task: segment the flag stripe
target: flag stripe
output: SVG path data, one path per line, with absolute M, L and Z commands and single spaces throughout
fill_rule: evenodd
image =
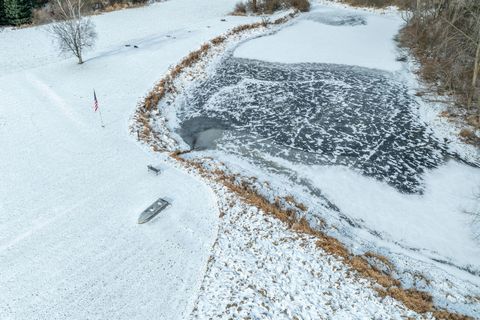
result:
M 94 107 L 94 112 L 96 112 L 97 111 L 99 107 L 98 102 L 95 91 L 94 89 L 94 104 L 93 109 Z

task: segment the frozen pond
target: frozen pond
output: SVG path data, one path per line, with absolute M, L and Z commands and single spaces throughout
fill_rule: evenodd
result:
M 397 58 L 401 56 L 393 39 L 402 24 L 401 16 L 394 14 L 383 15 L 342 8 L 328 8 L 318 5 L 290 25 L 265 36 L 246 41 L 224 54 L 222 60 L 209 70 L 206 77 L 191 84 L 175 102 L 177 132 L 192 149 L 204 151 L 197 154 L 216 157 L 242 174 L 267 180 L 274 190 L 297 196 L 309 206 L 308 218 L 326 220 L 336 236 L 357 249 L 378 251 L 392 259 L 404 274 L 421 272 L 443 283 L 457 277 L 469 280 L 469 287 L 463 281 L 455 290 L 480 293 L 480 246 L 478 242 L 478 224 L 466 213 L 479 210 L 480 172 L 479 168 L 455 160 L 465 159 L 445 138 L 453 137 L 439 135 L 434 124 L 423 116 L 426 106 L 414 96 L 414 75 Z M 435 298 L 449 304 L 439 290 L 434 292 Z M 453 278 L 438 270 L 437 266 L 455 274 Z M 478 313 L 478 308 L 469 306 L 471 314 Z M 459 301 L 459 309 L 466 305 Z
M 255 150 L 298 163 L 321 165 L 345 165 L 359 171 L 363 174 L 387 182 L 399 190 L 410 193 L 422 191 L 421 176 L 425 169 L 434 168 L 444 161 L 445 155 L 441 143 L 435 140 L 418 120 L 413 112 L 416 106 L 406 87 L 389 72 L 353 66 L 314 63 L 300 64 L 284 64 L 237 58 L 229 54 L 218 67 L 213 75 L 187 93 L 184 106 L 179 116 L 182 122 L 180 132 L 185 141 L 195 148 L 219 148 L 248 155 Z M 216 139 L 216 144 L 208 144 L 209 138 Z
M 246 41 L 231 49 L 208 71 L 207 76 L 191 84 L 175 102 L 177 132 L 190 147 L 215 156 L 249 175 L 263 177 L 281 186 L 289 184 L 288 192 L 294 192 L 317 209 L 309 213 L 329 221 L 353 239 L 365 239 L 366 243 L 385 241 L 415 252 L 421 252 L 430 259 L 452 265 L 471 274 L 480 274 L 480 254 L 475 225 L 466 213 L 477 210 L 478 202 L 475 197 L 480 181 L 480 170 L 463 163 L 450 146 L 421 115 L 425 108 L 414 95 L 412 75 L 397 58 L 401 56 L 393 39 L 403 22 L 398 15 L 381 15 L 349 9 L 317 7 L 289 25 L 267 35 Z

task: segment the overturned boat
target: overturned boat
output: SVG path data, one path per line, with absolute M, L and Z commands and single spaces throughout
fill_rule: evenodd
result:
M 157 200 L 145 210 L 141 213 L 138 219 L 138 224 L 142 224 L 147 222 L 154 218 L 157 215 L 166 208 L 170 204 L 167 200 L 160 198 Z

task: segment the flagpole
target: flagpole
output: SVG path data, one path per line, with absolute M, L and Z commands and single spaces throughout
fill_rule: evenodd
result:
M 104 128 L 105 126 L 103 120 L 103 119 L 100 108 L 98 109 L 101 125 L 101 127 Z

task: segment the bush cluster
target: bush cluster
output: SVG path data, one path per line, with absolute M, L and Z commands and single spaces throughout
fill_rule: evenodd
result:
M 245 15 L 249 13 L 260 14 L 270 14 L 281 9 L 293 8 L 300 11 L 305 12 L 310 11 L 310 4 L 309 0 L 248 0 L 246 1 L 242 1 L 237 3 L 234 10 L 232 14 L 237 15 Z
M 396 6 L 404 11 L 404 17 L 407 23 L 398 36 L 401 45 L 410 49 L 420 63 L 420 75 L 435 93 L 450 96 L 458 108 L 451 116 L 462 114 L 467 123 L 475 128 L 480 130 L 480 1 L 476 0 L 339 0 L 350 5 L 380 8 L 391 6 Z M 472 130 L 464 130 L 462 136 L 466 136 Z M 467 136 L 476 136 L 472 134 Z M 469 138 L 465 140 L 473 140 Z

